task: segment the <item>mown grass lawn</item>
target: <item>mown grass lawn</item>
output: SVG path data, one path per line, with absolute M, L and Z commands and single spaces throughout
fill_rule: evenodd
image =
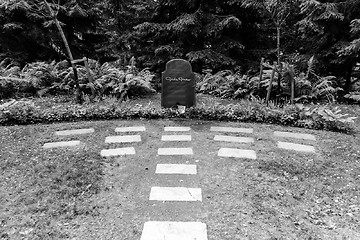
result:
M 352 135 L 323 131 L 308 130 L 271 125 L 247 123 L 215 122 L 183 119 L 179 120 L 86 121 L 82 122 L 0 127 L 1 144 L 0 179 L 0 239 L 139 239 L 144 222 L 151 220 L 198 220 L 207 224 L 209 239 L 360 239 L 360 210 L 359 206 L 360 180 L 360 149 L 359 134 Z M 212 141 L 214 133 L 208 131 L 212 125 L 250 127 L 254 128 L 255 143 L 242 146 L 257 151 L 258 160 L 225 159 L 217 157 L 216 152 L 223 144 Z M 135 156 L 107 159 L 101 158 L 99 154 L 102 148 L 110 148 L 104 142 L 105 136 L 114 135 L 115 126 L 145 125 L 148 129 L 142 136 L 143 142 L 134 144 L 138 152 Z M 163 126 L 183 125 L 192 127 L 194 156 L 187 159 L 179 158 L 161 158 L 156 156 L 157 148 L 162 146 L 160 139 Z M 181 205 L 170 203 L 156 203 L 148 201 L 149 188 L 155 184 L 192 186 L 201 187 L 203 191 L 203 203 Z M 273 130 L 288 131 L 302 131 L 314 134 L 317 138 L 315 155 L 303 154 L 276 149 L 277 138 L 272 137 Z M 188 178 L 165 178 L 154 175 L 156 163 L 187 163 L 198 164 L 198 176 Z M 44 142 L 79 139 L 83 144 L 79 147 L 68 149 L 41 149 Z M 56 130 L 90 127 L 96 129 L 94 134 L 65 137 L 54 136 Z M 354 114 L 359 114 L 359 106 L 340 106 Z M 149 104 L 149 99 L 140 99 L 130 104 Z M 207 103 L 214 104 L 210 97 Z

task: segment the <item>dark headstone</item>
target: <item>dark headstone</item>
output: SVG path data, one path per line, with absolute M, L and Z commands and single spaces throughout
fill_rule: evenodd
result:
M 162 74 L 162 86 L 161 105 L 164 107 L 173 107 L 179 105 L 189 107 L 194 106 L 196 102 L 195 95 L 195 75 L 192 71 L 192 67 L 188 61 L 181 59 L 176 59 L 169 61 L 166 65 L 166 70 Z

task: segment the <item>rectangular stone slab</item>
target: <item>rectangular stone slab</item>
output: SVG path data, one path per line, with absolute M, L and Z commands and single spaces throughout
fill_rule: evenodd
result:
M 140 240 L 207 240 L 207 228 L 206 224 L 199 222 L 173 222 L 163 221 L 165 222 L 157 221 L 148 221 L 150 222 L 145 222 L 144 226 Z
M 310 134 L 299 133 L 287 132 L 275 131 L 274 134 L 274 136 L 279 137 L 293 138 L 298 139 L 311 140 L 316 141 L 316 139 L 314 135 Z
M 156 170 L 156 174 L 197 174 L 197 172 L 196 165 L 186 164 L 157 164 Z
M 105 142 L 106 143 L 126 143 L 137 142 L 141 142 L 141 136 L 139 135 L 127 135 L 123 136 L 110 136 L 106 137 Z
M 233 142 L 236 143 L 252 143 L 254 142 L 254 138 L 246 137 L 238 137 L 222 135 L 215 135 L 214 140 L 217 141 Z
M 164 127 L 164 131 L 173 131 L 180 132 L 189 131 L 192 129 L 189 127 Z
M 55 135 L 60 136 L 76 135 L 81 134 L 86 134 L 93 133 L 95 130 L 92 128 L 88 128 L 90 129 L 77 129 L 67 130 L 57 131 L 56 130 Z
M 161 141 L 191 141 L 191 135 L 163 135 L 161 139 Z
M 193 155 L 193 151 L 192 148 L 159 148 L 158 151 L 158 155 Z
M 253 129 L 251 128 L 241 128 L 225 127 L 211 127 L 210 130 L 211 131 L 225 132 L 238 133 L 249 133 L 249 134 L 253 133 Z
M 146 130 L 147 129 L 143 126 L 134 126 L 130 127 L 119 127 L 115 129 L 115 132 L 141 132 Z
M 221 148 L 218 152 L 218 156 L 223 157 L 228 157 L 241 158 L 252 159 L 256 159 L 256 152 L 252 150 L 248 150 L 232 148 Z
M 152 187 L 151 190 L 149 200 L 162 201 L 202 201 L 202 195 L 201 190 L 200 188 L 196 188 L 174 187 Z
M 100 156 L 101 155 L 103 157 L 120 156 L 125 155 L 133 155 L 135 154 L 135 150 L 134 147 L 127 147 L 129 148 L 125 148 L 107 149 L 101 150 Z
M 75 146 L 80 145 L 80 141 L 76 140 L 72 141 L 65 141 L 57 142 L 45 143 L 43 146 L 43 148 L 47 149 L 48 148 L 66 147 L 71 147 Z
M 278 145 L 278 147 L 283 149 L 299 151 L 302 152 L 306 152 L 315 153 L 315 148 L 313 146 L 300 144 L 293 143 L 287 142 L 280 142 L 279 140 Z

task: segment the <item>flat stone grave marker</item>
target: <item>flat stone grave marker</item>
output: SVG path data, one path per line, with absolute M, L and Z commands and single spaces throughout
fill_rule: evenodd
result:
M 149 200 L 162 201 L 202 201 L 202 196 L 201 189 L 199 188 L 195 188 L 175 187 L 152 187 L 151 189 L 150 196 Z
M 193 155 L 193 151 L 192 148 L 159 148 L 158 151 L 158 155 Z
M 206 224 L 199 222 L 174 222 L 148 221 L 150 222 L 145 222 L 144 226 L 140 240 L 166 240 L 164 239 L 173 240 L 207 240 L 207 229 Z
M 191 141 L 191 135 L 162 135 L 161 141 Z
M 101 155 L 103 157 L 120 156 L 127 155 L 133 155 L 135 154 L 135 150 L 134 147 L 127 147 L 129 148 L 125 148 L 107 149 L 101 150 L 100 156 Z
M 137 142 L 141 142 L 141 136 L 139 135 L 122 135 L 118 136 L 110 136 L 106 137 L 105 142 L 106 143 L 128 143 Z
M 75 146 L 80 145 L 80 141 L 76 140 L 72 141 L 65 141 L 57 142 L 45 143 L 43 146 L 43 148 L 47 149 L 49 148 L 66 147 L 71 147 Z
M 115 132 L 141 132 L 146 130 L 147 129 L 143 126 L 134 126 L 130 127 L 119 127 L 115 129 Z
M 190 107 L 196 105 L 195 90 L 195 75 L 192 71 L 191 65 L 188 61 L 181 59 L 174 59 L 169 61 L 166 65 L 166 70 L 162 74 L 162 83 L 161 102 L 161 106 L 167 108 L 181 105 L 182 106 Z
M 225 127 L 211 127 L 210 130 L 211 131 L 225 132 L 238 133 L 249 133 L 249 134 L 253 133 L 253 129 L 251 128 L 241 128 Z
M 89 128 L 87 129 L 77 129 L 67 130 L 57 131 L 56 130 L 55 135 L 60 136 L 77 135 L 81 134 L 85 134 L 94 133 L 95 130 L 93 128 Z
M 300 144 L 293 143 L 287 142 L 280 142 L 279 140 L 278 145 L 278 147 L 284 149 L 289 150 L 293 150 L 302 152 L 306 152 L 315 153 L 315 148 L 313 146 Z
M 189 127 L 164 127 L 164 131 L 171 132 L 184 132 L 189 131 L 192 129 Z
M 275 131 L 274 134 L 274 136 L 278 137 L 293 138 L 298 139 L 309 140 L 316 141 L 316 140 L 315 136 L 311 134 L 297 133 L 289 132 Z
M 221 148 L 218 152 L 218 156 L 223 157 L 228 157 L 241 158 L 252 159 L 256 159 L 256 152 L 252 150 L 248 150 L 231 148 Z
M 238 143 L 252 143 L 254 142 L 254 138 L 246 137 L 238 137 L 222 135 L 215 135 L 214 140 L 217 141 L 231 142 Z
M 186 164 L 157 164 L 156 170 L 156 174 L 186 174 L 193 175 L 197 174 L 197 172 L 196 165 Z

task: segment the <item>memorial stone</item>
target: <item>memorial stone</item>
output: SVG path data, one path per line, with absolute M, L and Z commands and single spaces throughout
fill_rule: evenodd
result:
M 181 59 L 173 59 L 166 64 L 166 70 L 162 74 L 162 84 L 161 105 L 166 108 L 178 106 L 184 106 L 189 107 L 194 106 L 196 102 L 195 93 L 195 75 L 192 71 L 191 65 L 188 61 Z

